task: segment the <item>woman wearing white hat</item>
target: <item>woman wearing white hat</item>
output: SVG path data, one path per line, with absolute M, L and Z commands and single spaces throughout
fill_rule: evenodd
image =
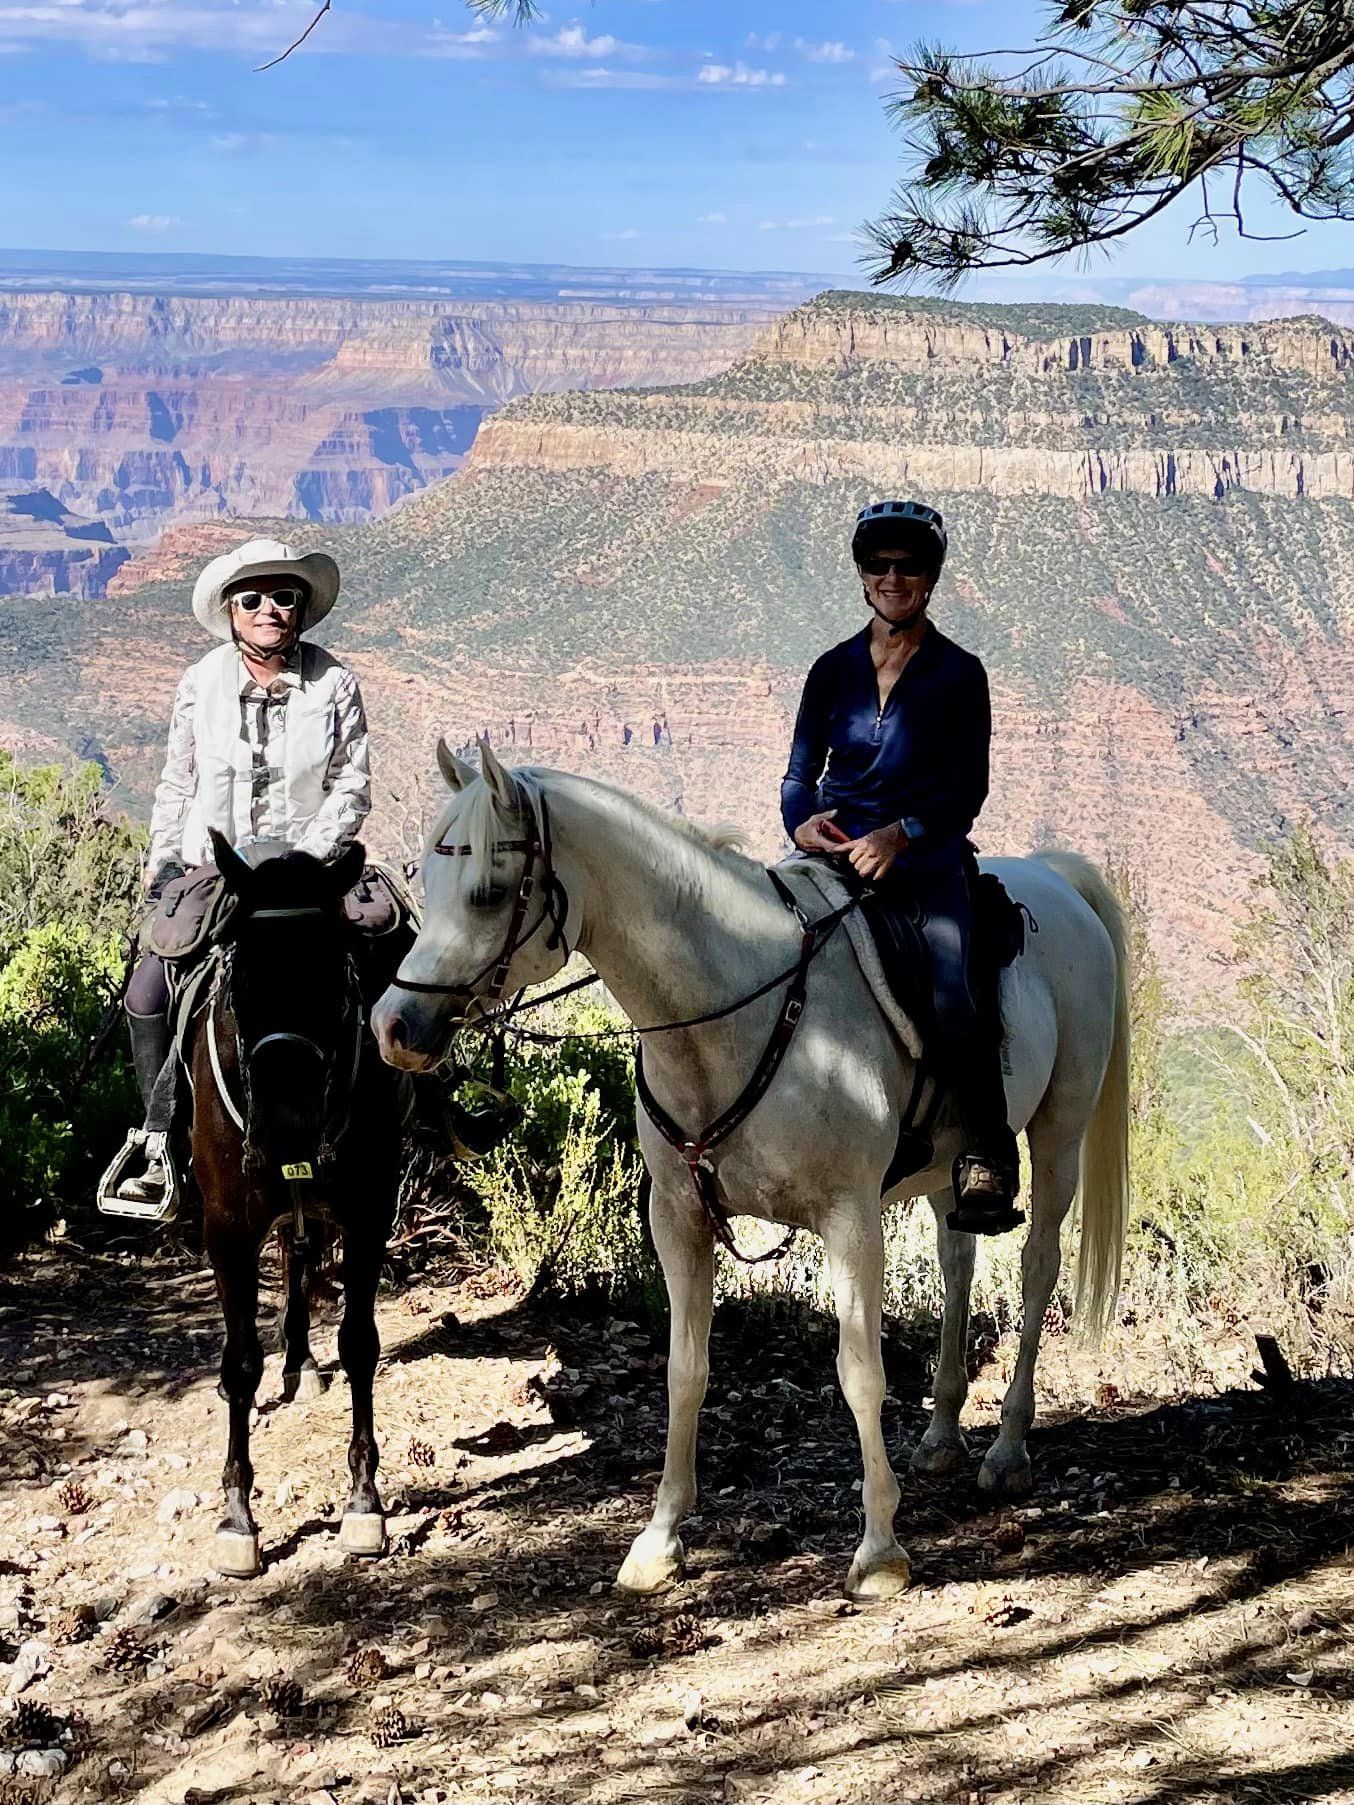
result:
M 329 861 L 352 841 L 371 806 L 367 727 L 357 679 L 333 654 L 301 638 L 331 611 L 339 591 L 339 567 L 321 551 L 300 555 L 275 540 L 253 540 L 209 562 L 197 580 L 191 602 L 197 621 L 222 643 L 185 671 L 176 695 L 165 762 L 155 797 L 145 885 L 152 894 L 210 857 L 209 829 L 216 828 L 236 848 L 271 840 Z M 172 1048 L 165 969 L 154 953 L 144 953 L 128 987 L 126 1004 L 136 1072 L 147 1114 L 145 1126 L 130 1137 L 121 1169 L 131 1171 L 144 1147 L 144 1170 L 119 1181 L 103 1207 L 140 1215 L 163 1215 L 172 1191 L 165 1155 L 165 1099 L 150 1100 Z

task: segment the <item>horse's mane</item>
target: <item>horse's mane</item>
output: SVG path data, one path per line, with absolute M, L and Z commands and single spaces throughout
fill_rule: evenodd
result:
M 680 846 L 714 856 L 734 867 L 760 872 L 763 867 L 745 852 L 747 837 L 743 830 L 728 822 L 703 826 L 606 781 L 533 766 L 513 767 L 511 775 L 539 817 L 541 798 L 552 784 L 579 784 L 620 810 L 633 811 L 677 838 Z M 483 866 L 491 861 L 494 844 L 500 838 L 503 817 L 489 784 L 482 779 L 461 791 L 456 826 L 476 865 Z M 444 810 L 441 823 L 448 818 Z

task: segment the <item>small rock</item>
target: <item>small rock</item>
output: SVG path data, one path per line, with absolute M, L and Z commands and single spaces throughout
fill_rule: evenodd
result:
M 187 1458 L 180 1454 L 171 1452 L 165 1454 L 161 1457 L 166 1467 L 176 1471 L 186 1471 L 190 1464 Z
M 122 1439 L 120 1446 L 123 1450 L 134 1452 L 143 1452 L 149 1447 L 149 1437 L 146 1431 L 139 1429 L 129 1429 Z
M 50 1515 L 44 1515 L 36 1518 L 36 1526 L 43 1531 L 63 1531 L 65 1526 L 61 1518 Z
M 10 1671 L 7 1690 L 10 1696 L 18 1696 L 36 1679 L 50 1670 L 50 1659 L 44 1646 L 36 1640 L 28 1640 L 22 1644 Z
M 481 1612 L 491 1609 L 498 1604 L 498 1592 L 491 1590 L 485 1592 L 475 1595 L 471 1602 L 471 1609 L 477 1612 Z
M 108 1778 L 115 1784 L 124 1784 L 131 1778 L 132 1770 L 128 1764 L 120 1759 L 114 1759 L 107 1764 L 106 1771 Z
M 416 1664 L 414 1671 L 414 1677 L 419 1680 L 426 1680 L 432 1678 L 433 1664 L 426 1660 Z
M 1293 1635 L 1305 1635 L 1317 1628 L 1319 1620 L 1315 1612 L 1309 1608 L 1304 1608 L 1297 1611 L 1288 1619 L 1287 1628 Z
M 160 1621 L 171 1614 L 178 1606 L 178 1600 L 166 1593 L 152 1593 L 138 1605 L 129 1620 L 137 1624 L 152 1624 Z
M 584 1683 L 575 1686 L 574 1691 L 576 1696 L 590 1703 L 595 1703 L 599 1701 L 600 1697 L 599 1689 L 594 1685 Z
M 63 1773 L 70 1757 L 63 1751 L 58 1749 L 26 1750 L 17 1756 L 16 1771 L 26 1776 L 41 1779 L 55 1779 Z
M 115 1616 L 121 1607 L 122 1599 L 116 1594 L 106 1594 L 95 1599 L 93 1609 L 96 1620 L 101 1623 L 109 1621 Z
M 193 1490 L 186 1488 L 175 1488 L 164 1497 L 157 1510 L 156 1519 L 159 1524 L 168 1524 L 196 1509 L 200 1502 L 198 1494 Z
M 276 1488 L 274 1496 L 274 1502 L 277 1507 L 284 1507 L 290 1503 L 295 1495 L 295 1488 L 293 1482 L 285 1477 Z

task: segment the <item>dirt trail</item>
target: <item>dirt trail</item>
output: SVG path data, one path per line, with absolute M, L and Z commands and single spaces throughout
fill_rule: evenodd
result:
M 833 1380 L 831 1327 L 798 1307 L 727 1306 L 718 1314 L 689 1580 L 656 1606 L 618 1599 L 610 1581 L 653 1493 L 664 1417 L 663 1358 L 648 1334 L 617 1320 L 522 1311 L 490 1286 L 420 1287 L 381 1300 L 377 1408 L 393 1548 L 381 1563 L 345 1563 L 333 1530 L 343 1491 L 348 1398 L 340 1378 L 319 1403 L 280 1405 L 277 1356 L 270 1358 L 254 1440 L 266 1572 L 248 1584 L 219 1581 L 210 1570 L 225 1416 L 214 1390 L 218 1319 L 207 1274 L 67 1255 L 38 1258 L 0 1288 L 0 1677 L 42 1733 L 11 1744 L 59 1751 L 0 1776 L 3 1800 L 419 1802 L 822 1801 L 1077 1801 L 1354 1800 L 1354 1688 L 1351 1666 L 1354 1387 L 1334 1379 L 1302 1387 L 1302 1411 L 1281 1411 L 1253 1388 L 1171 1400 L 1135 1394 L 1123 1369 L 1049 1345 L 1048 1392 L 1099 1397 L 1035 1432 L 1036 1492 L 1026 1507 L 999 1515 L 982 1506 L 969 1476 L 936 1486 L 905 1480 L 899 1532 L 915 1558 L 916 1586 L 898 1602 L 856 1611 L 838 1597 L 856 1532 L 858 1452 Z M 890 1445 L 901 1448 L 919 1431 L 926 1348 L 891 1336 Z M 990 1439 L 1004 1353 L 998 1346 L 975 1390 L 975 1459 Z M 323 1322 L 316 1352 L 332 1355 L 333 1325 Z

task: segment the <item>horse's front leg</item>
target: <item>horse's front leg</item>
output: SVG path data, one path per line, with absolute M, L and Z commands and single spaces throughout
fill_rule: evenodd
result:
M 383 1506 L 375 1483 L 380 1457 L 374 1430 L 374 1377 L 380 1349 L 374 1306 L 384 1248 L 384 1235 L 374 1236 L 370 1231 L 344 1228 L 342 1270 L 345 1305 L 338 1338 L 339 1356 L 351 1387 L 352 1431 L 348 1460 L 353 1486 L 340 1526 L 340 1545 L 346 1553 L 365 1556 L 382 1555 L 386 1544 Z
M 311 1325 L 309 1287 L 313 1263 L 319 1252 L 317 1244 L 308 1239 L 298 1243 L 289 1236 L 284 1245 L 287 1285 L 281 1332 L 283 1351 L 282 1391 L 284 1400 L 315 1401 L 324 1395 L 325 1383 L 311 1349 L 309 1339 Z
M 1080 1148 L 1078 1139 L 1057 1135 L 1036 1120 L 1029 1132 L 1031 1159 L 1031 1223 L 1022 1254 L 1022 1291 L 1023 1317 L 1018 1357 L 1012 1380 L 1003 1401 L 999 1434 L 983 1461 L 979 1474 L 979 1488 L 1006 1498 L 1024 1497 L 1034 1482 L 1025 1440 L 1035 1414 L 1034 1383 L 1037 1357 L 1044 1319 L 1060 1270 L 1060 1230 L 1076 1191 Z
M 959 1422 L 967 1394 L 967 1337 L 976 1242 L 974 1235 L 949 1230 L 945 1218 L 954 1205 L 954 1191 L 947 1189 L 929 1198 L 936 1217 L 938 1255 L 944 1282 L 944 1302 L 939 1354 L 933 1386 L 933 1409 L 929 1425 L 910 1458 L 913 1471 L 931 1476 L 947 1475 L 965 1467 L 969 1451 Z
M 227 1510 L 215 1536 L 215 1565 L 221 1573 L 237 1577 L 252 1577 L 260 1571 L 259 1536 L 250 1505 L 254 1476 L 249 1449 L 250 1415 L 263 1370 L 263 1353 L 256 1322 L 258 1291 L 258 1247 L 252 1240 L 233 1237 L 223 1244 L 208 1244 L 225 1321 L 225 1335 L 219 1390 L 229 1407 L 228 1451 L 222 1478 Z
M 703 1219 L 693 1214 L 686 1196 L 679 1204 L 662 1182 L 655 1180 L 651 1205 L 651 1228 L 664 1276 L 670 1307 L 670 1347 L 668 1369 L 669 1415 L 664 1469 L 650 1523 L 633 1542 L 616 1580 L 619 1587 L 637 1593 L 657 1592 L 680 1577 L 685 1555 L 677 1530 L 697 1498 L 695 1463 L 698 1420 L 708 1381 L 709 1363 L 708 1346 L 713 1304 L 713 1235 Z
M 910 1560 L 893 1533 L 900 1491 L 883 1442 L 881 1412 L 886 1389 L 881 1346 L 883 1263 L 883 1234 L 879 1206 L 843 1202 L 829 1213 L 822 1234 L 839 1320 L 838 1377 L 857 1426 L 863 1461 L 864 1532 L 845 1583 L 848 1596 L 866 1599 L 888 1598 L 904 1590 L 910 1582 Z

